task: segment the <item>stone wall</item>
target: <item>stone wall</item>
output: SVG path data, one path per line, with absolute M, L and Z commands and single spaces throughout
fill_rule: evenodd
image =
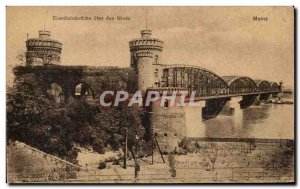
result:
M 52 173 L 56 172 L 77 171 L 81 169 L 81 167 L 64 160 L 52 155 L 48 154 L 19 141 L 14 141 L 16 142 L 9 143 L 7 147 L 7 172 L 8 182 L 14 182 L 17 176 L 23 176 L 31 174 Z
M 162 95 L 163 93 L 167 94 L 167 99 L 164 99 L 161 97 L 156 101 L 151 104 L 150 116 L 150 120 L 152 131 L 158 142 L 162 151 L 164 152 L 168 152 L 178 149 L 178 145 L 181 140 L 186 136 L 186 118 L 184 108 L 183 106 L 178 106 L 181 99 L 181 95 L 179 95 L 179 91 L 187 91 L 183 88 L 148 88 L 148 91 L 158 91 Z M 171 96 L 174 92 L 178 92 L 174 99 L 174 104 L 171 103 Z
M 52 84 L 55 84 L 61 88 L 62 90 L 63 99 L 67 100 L 75 97 L 75 90 L 77 85 L 82 84 L 86 86 L 93 93 L 92 98 L 97 100 L 104 90 L 110 90 L 114 91 L 118 90 L 122 90 L 131 92 L 135 92 L 137 83 L 136 72 L 131 68 L 105 67 L 98 67 L 76 66 L 67 66 L 50 65 L 46 66 L 19 66 L 14 68 L 14 72 L 16 80 L 14 81 L 22 80 L 23 76 L 29 74 L 33 74 L 35 78 L 39 85 L 45 92 L 50 89 Z
M 151 112 L 151 124 L 153 131 L 153 133 L 157 140 L 159 144 L 162 151 L 164 152 L 168 152 L 173 151 L 176 147 L 178 150 L 178 144 L 186 135 L 185 114 L 183 108 L 184 107 L 172 107 L 168 108 L 161 108 L 155 111 Z

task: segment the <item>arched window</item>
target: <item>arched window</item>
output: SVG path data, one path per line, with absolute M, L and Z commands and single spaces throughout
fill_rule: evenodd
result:
M 169 70 L 168 69 L 164 69 L 163 73 L 163 77 L 166 78 L 169 76 Z
M 50 85 L 50 89 L 48 90 L 47 91 L 48 94 L 53 97 L 56 103 L 60 103 L 63 99 L 62 100 L 63 94 L 62 88 L 58 85 L 59 84 L 53 83 Z
M 81 83 L 77 85 L 76 84 L 75 91 L 75 96 L 79 98 L 82 96 L 90 97 L 94 98 L 94 94 L 92 90 L 87 84 Z
M 81 96 L 82 94 L 82 85 L 84 84 L 78 84 L 75 89 L 75 96 Z
M 169 103 L 167 99 L 165 99 L 164 103 L 164 107 L 166 107 L 166 109 L 169 105 Z

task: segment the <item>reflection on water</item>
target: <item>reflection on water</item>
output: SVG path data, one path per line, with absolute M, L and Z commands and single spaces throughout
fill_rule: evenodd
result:
M 227 115 L 221 114 L 216 118 L 202 122 L 201 113 L 201 108 L 204 104 L 204 102 L 201 107 L 188 107 L 186 109 L 187 137 L 192 137 L 224 138 L 258 138 L 281 139 L 294 139 L 294 105 L 261 104 L 260 106 L 252 106 L 246 109 L 241 110 L 238 103 L 242 98 L 233 98 L 230 102 L 230 107 L 234 108 L 234 111 Z M 293 97 L 284 98 L 292 101 Z

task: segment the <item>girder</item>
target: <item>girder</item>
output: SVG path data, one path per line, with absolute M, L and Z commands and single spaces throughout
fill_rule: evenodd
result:
M 192 66 L 180 64 L 181 65 L 164 65 L 163 71 L 162 82 L 162 87 L 183 87 L 187 88 L 189 92 L 195 91 L 196 93 L 195 97 L 217 96 L 239 94 L 245 94 L 261 92 L 280 92 L 279 85 L 275 82 L 270 82 L 263 80 L 253 80 L 252 78 L 245 76 L 227 76 L 221 77 L 213 72 L 201 67 L 196 66 Z
M 255 92 L 255 91 L 257 87 L 255 81 L 248 77 L 244 76 L 225 76 L 223 77 L 222 77 L 227 84 L 228 84 L 229 88 L 229 93 L 231 94 L 244 93 L 248 93 Z
M 271 91 L 271 87 L 270 82 L 269 82 L 265 80 L 255 80 L 257 87 L 257 91 L 262 92 L 267 92 Z
M 196 96 L 205 96 L 218 95 L 227 94 L 229 89 L 226 83 L 221 77 L 214 73 L 208 70 L 199 67 L 191 66 L 169 66 L 163 69 L 163 86 L 170 87 L 186 87 L 190 91 L 196 91 Z
M 273 91 L 280 90 L 280 87 L 278 83 L 276 82 L 270 82 L 271 90 Z

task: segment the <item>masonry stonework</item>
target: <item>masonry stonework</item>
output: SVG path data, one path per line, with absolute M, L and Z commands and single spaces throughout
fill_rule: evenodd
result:
M 151 91 L 156 91 L 160 93 L 160 98 L 152 103 L 149 113 L 150 117 L 150 125 L 152 129 L 152 133 L 157 140 L 160 146 L 160 149 L 164 152 L 171 152 L 179 149 L 179 144 L 186 135 L 186 118 L 184 108 L 181 103 L 182 101 L 181 92 L 187 92 L 185 88 L 173 87 L 155 87 L 147 89 L 147 93 Z M 167 97 L 162 97 L 164 93 Z
M 138 90 L 145 92 L 148 87 L 159 87 L 160 85 L 161 72 L 162 56 L 161 57 L 164 42 L 156 38 L 151 38 L 152 32 L 151 30 L 141 30 L 141 38 L 137 39 L 133 39 L 133 40 L 129 42 L 129 46 L 131 54 L 131 58 L 130 62 L 132 67 L 137 70 L 138 76 Z
M 143 95 L 147 92 L 155 90 L 159 90 L 161 96 L 163 91 L 167 91 L 169 96 L 171 96 L 170 92 L 178 90 L 177 88 L 167 89 L 162 88 L 163 72 L 164 65 L 163 64 L 162 59 L 163 41 L 156 38 L 151 37 L 152 33 L 151 30 L 141 30 L 141 39 L 135 39 L 129 42 L 129 44 L 131 55 L 131 66 L 136 70 L 138 77 L 138 90 L 142 91 Z M 185 115 L 183 107 L 179 107 L 175 106 L 171 107 L 168 106 L 168 102 L 163 102 L 164 106 L 162 107 L 160 104 L 163 98 L 161 98 L 153 103 L 150 109 L 149 114 L 150 125 L 152 129 L 153 134 L 157 139 L 159 144 L 162 151 L 172 151 L 178 148 L 178 144 L 185 135 L 186 137 L 186 130 Z M 176 101 L 179 101 L 179 96 L 176 96 Z

